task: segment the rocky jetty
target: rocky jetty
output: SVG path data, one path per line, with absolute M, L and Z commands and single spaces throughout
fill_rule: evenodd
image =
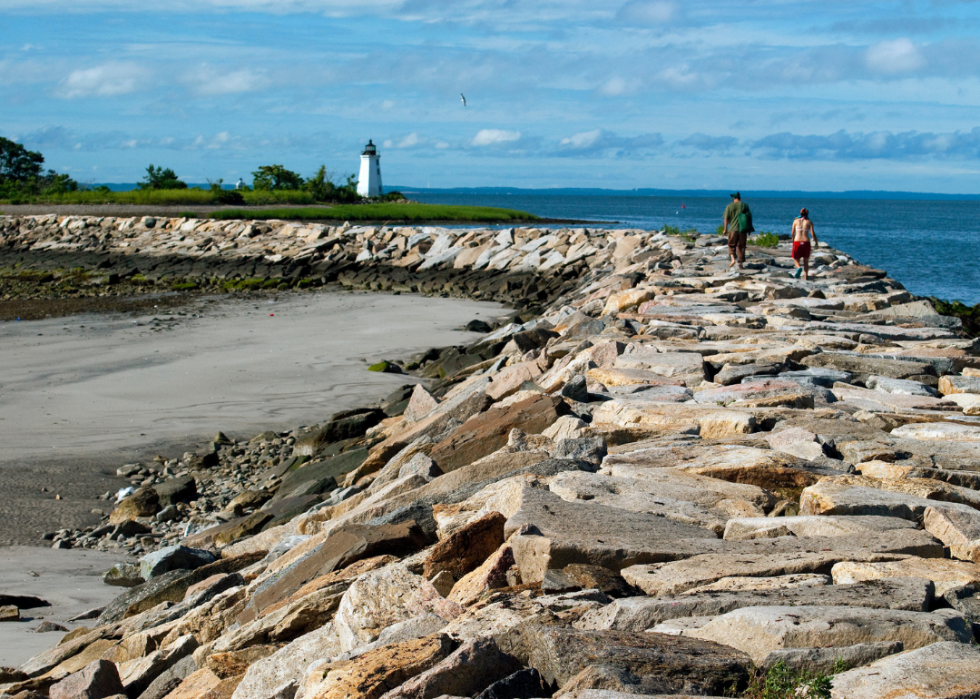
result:
M 104 580 L 126 589 L 90 623 L 19 668 L 0 669 L 0 696 L 280 699 L 434 699 L 438 697 L 608 699 L 630 696 L 759 696 L 768 673 L 807 697 L 974 697 L 980 693 L 980 450 L 980 347 L 959 325 L 885 275 L 833 249 L 817 249 L 810 282 L 793 279 L 788 246 L 752 249 L 745 271 L 730 271 L 724 240 L 708 235 L 691 240 L 646 231 L 305 227 L 285 223 L 0 218 L 0 254 L 32 264 L 76 254 L 106 273 L 249 280 L 312 280 L 367 288 L 461 294 L 516 303 L 519 312 L 472 345 L 433 350 L 386 366 L 431 380 L 397 391 L 381 404 L 334 415 L 303 431 L 262 433 L 243 443 L 218 434 L 209 447 L 175 460 L 122 466 L 118 474 L 133 481 L 99 528 L 53 533 L 54 546 L 99 548 L 140 554 L 139 564 L 114 567 Z

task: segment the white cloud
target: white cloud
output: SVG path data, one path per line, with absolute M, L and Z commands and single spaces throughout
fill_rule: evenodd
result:
M 865 57 L 866 63 L 871 70 L 882 73 L 891 74 L 915 71 L 925 63 L 921 53 L 909 38 L 900 38 L 892 41 L 882 41 L 868 48 Z
M 222 72 L 205 65 L 186 75 L 185 82 L 191 85 L 198 94 L 207 95 L 214 95 L 231 94 L 255 91 L 268 86 L 271 81 L 264 75 L 248 69 L 243 69 L 227 72 Z
M 616 96 L 625 93 L 628 89 L 628 84 L 626 80 L 615 75 L 614 77 L 605 82 L 599 89 L 599 93 L 608 96 Z
M 409 148 L 419 144 L 420 140 L 417 134 L 413 132 L 409 134 L 403 139 L 398 143 L 397 148 Z
M 517 142 L 521 137 L 521 132 L 517 131 L 510 131 L 495 129 L 483 129 L 478 132 L 472 141 L 472 146 L 486 146 L 499 144 Z
M 57 96 L 69 99 L 93 96 L 117 96 L 133 92 L 145 84 L 146 71 L 135 64 L 123 63 L 108 63 L 97 67 L 72 71 L 56 90 Z
M 617 19 L 626 22 L 645 24 L 656 24 L 668 22 L 677 14 L 677 3 L 663 0 L 631 0 L 622 6 L 617 14 Z
M 602 129 L 596 129 L 594 130 L 575 134 L 569 137 L 564 138 L 560 141 L 560 145 L 565 146 L 569 146 L 573 148 L 588 148 L 595 144 L 597 140 L 601 137 L 603 133 Z

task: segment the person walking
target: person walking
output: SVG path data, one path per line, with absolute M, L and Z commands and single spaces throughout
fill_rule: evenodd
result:
M 795 268 L 793 276 L 798 279 L 802 271 L 804 281 L 808 279 L 808 263 L 811 252 L 810 238 L 812 234 L 814 247 L 819 244 L 813 225 L 809 218 L 809 211 L 805 207 L 800 210 L 800 216 L 794 220 L 792 228 L 792 256 Z
M 724 231 L 728 239 L 728 246 L 731 259 L 729 269 L 737 263 L 739 270 L 743 269 L 748 233 L 755 231 L 752 222 L 752 215 L 748 205 L 741 201 L 741 196 L 738 191 L 730 195 L 734 201 L 725 208 L 723 219 L 724 225 Z

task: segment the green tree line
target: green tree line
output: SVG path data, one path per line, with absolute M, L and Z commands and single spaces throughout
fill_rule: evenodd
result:
M 244 185 L 233 190 L 226 189 L 221 179 L 209 183 L 210 197 L 213 203 L 239 205 L 247 204 L 245 193 L 267 194 L 269 199 L 288 201 L 298 197 L 310 202 L 339 203 L 356 203 L 362 199 L 356 192 L 357 181 L 353 173 L 338 183 L 322 164 L 315 174 L 307 179 L 279 164 L 261 166 L 252 173 L 252 186 Z M 67 193 L 93 191 L 103 195 L 107 201 L 113 199 L 113 193 L 106 187 L 91 188 L 78 183 L 66 174 L 60 174 L 52 170 L 43 171 L 44 156 L 39 152 L 29 151 L 19 143 L 0 137 L 0 199 L 14 202 L 49 199 L 64 201 L 74 198 Z M 189 189 L 187 184 L 180 179 L 173 169 L 149 164 L 143 178 L 137 185 L 137 189 L 144 192 L 172 192 Z M 387 200 L 400 199 L 401 194 L 393 192 L 383 198 Z M 187 193 L 197 192 L 199 197 L 201 190 L 194 189 Z

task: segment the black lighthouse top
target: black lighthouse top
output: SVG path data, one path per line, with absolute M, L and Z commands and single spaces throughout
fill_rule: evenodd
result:
M 373 140 L 369 140 L 369 143 L 366 145 L 362 155 L 376 155 L 377 151 L 377 147 L 373 144 Z

